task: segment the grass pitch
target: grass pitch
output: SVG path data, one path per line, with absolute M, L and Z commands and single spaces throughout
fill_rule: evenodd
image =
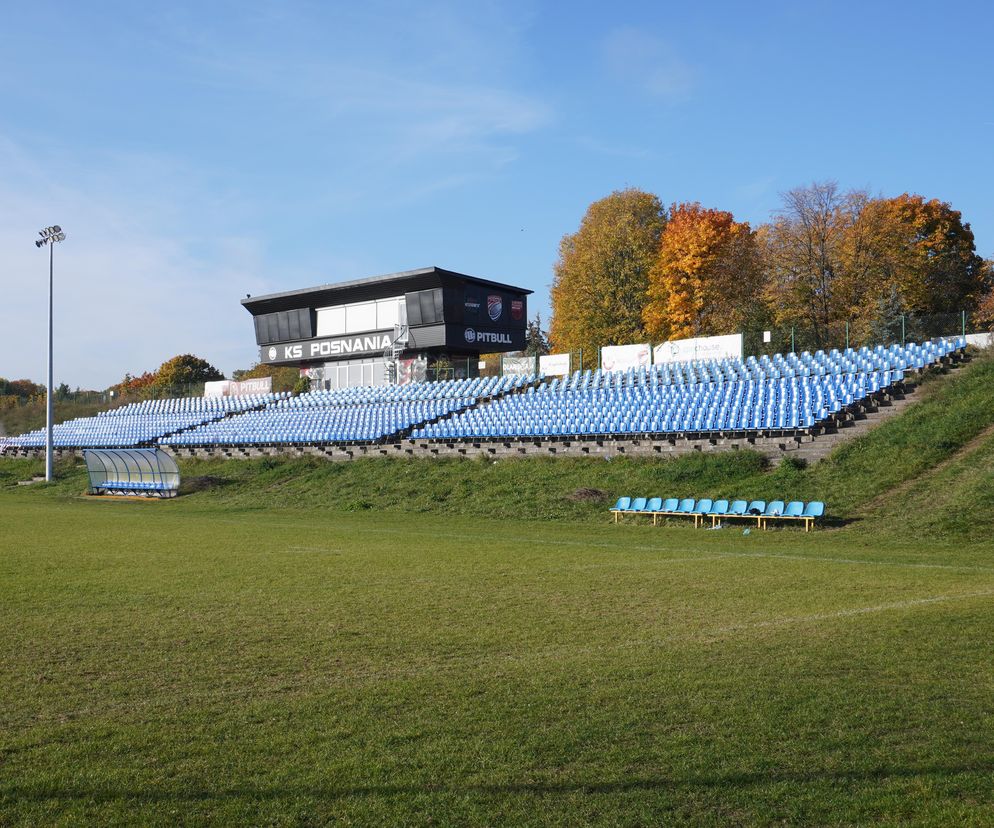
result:
M 82 502 L 8 491 L 0 499 L 3 553 L 0 557 L 0 824 L 37 824 L 482 825 L 864 823 L 980 824 L 994 822 L 994 545 L 931 542 L 927 549 L 888 533 L 695 531 L 684 526 L 586 525 L 417 514 L 239 509 L 194 498 L 153 505 Z
M 994 358 L 989 356 L 929 383 L 917 405 L 807 469 L 787 462 L 772 471 L 753 453 L 647 461 L 360 461 L 342 464 L 280 460 L 183 464 L 189 495 L 156 504 L 81 501 L 86 475 L 66 466 L 54 486 L 17 487 L 40 463 L 0 461 L 0 825 L 317 825 L 994 824 Z M 806 535 L 797 528 L 763 533 L 610 522 L 606 506 L 621 494 L 823 499 L 837 526 Z M 572 496 L 583 486 L 603 490 L 602 502 Z

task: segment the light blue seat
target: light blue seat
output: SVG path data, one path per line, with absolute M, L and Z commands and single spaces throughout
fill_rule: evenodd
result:
M 726 516 L 744 516 L 748 508 L 747 500 L 737 500 L 732 502 L 726 513 Z
M 676 498 L 668 498 L 663 502 L 662 512 L 667 513 L 673 513 L 677 512 L 679 505 L 679 500 Z
M 768 503 L 766 508 L 758 522 L 760 527 L 765 529 L 769 519 L 777 519 L 782 517 L 784 513 L 785 507 L 784 501 L 780 500 L 775 500 Z
M 759 521 L 766 509 L 766 502 L 761 500 L 755 500 L 750 502 L 747 511 L 747 516 L 753 517 L 757 517 L 757 526 Z
M 718 519 L 727 515 L 729 508 L 729 501 L 726 499 L 720 499 L 715 501 L 707 512 L 702 514 L 702 521 L 704 516 L 711 517 L 712 526 L 717 525 Z
M 623 496 L 624 497 L 619 497 L 614 507 L 610 510 L 614 515 L 615 522 L 618 522 L 618 515 L 629 510 L 631 506 L 632 498 Z
M 640 497 L 635 499 L 632 503 L 630 510 L 632 512 L 642 512 L 646 510 L 647 502 L 647 498 L 643 497 Z
M 692 511 L 695 521 L 695 528 L 701 523 L 703 519 L 710 511 L 713 505 L 713 500 L 709 498 L 705 498 L 698 501 Z
M 808 503 L 804 511 L 800 517 L 805 523 L 805 531 L 809 531 L 817 519 L 823 516 L 825 508 L 825 504 L 820 501 L 813 501 Z
M 785 511 L 784 509 L 783 517 L 788 518 L 797 518 L 802 516 L 804 509 L 804 503 L 799 501 L 792 501 L 787 504 Z
M 675 514 L 692 514 L 695 506 L 695 500 L 691 498 L 681 500 Z
M 663 504 L 663 499 L 660 497 L 654 497 L 649 500 L 645 511 L 652 514 L 653 520 L 653 525 L 656 525 L 658 516 L 664 513 Z

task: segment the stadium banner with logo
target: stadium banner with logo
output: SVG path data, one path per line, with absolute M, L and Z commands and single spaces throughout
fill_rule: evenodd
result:
M 526 375 L 534 373 L 535 369 L 535 356 L 511 357 L 504 356 L 501 360 L 502 375 Z
M 675 340 L 656 346 L 653 352 L 653 360 L 655 364 L 682 362 L 694 360 L 730 359 L 741 359 L 743 355 L 743 334 L 733 334 L 720 336 L 693 338 Z
M 209 382 L 205 383 L 204 397 L 227 397 L 244 396 L 254 394 L 266 394 L 272 391 L 272 377 L 271 377 L 256 378 L 240 381 L 230 381 L 226 380 Z
M 569 374 L 571 369 L 570 358 L 570 353 L 554 354 L 540 356 L 539 363 L 541 373 L 547 376 L 565 376 Z
M 601 368 L 605 371 L 616 371 L 643 366 L 649 366 L 651 361 L 651 346 L 647 343 L 617 346 L 606 346 L 601 349 Z
M 392 343 L 392 333 L 385 331 L 352 336 L 329 337 L 300 342 L 284 343 L 261 347 L 260 351 L 261 361 L 266 363 L 299 362 L 305 360 L 330 357 L 341 358 L 353 355 L 381 355 Z
M 411 358 L 409 359 L 402 359 L 397 361 L 397 384 L 404 385 L 414 382 L 422 382 L 426 380 L 428 363 L 426 359 L 419 359 Z

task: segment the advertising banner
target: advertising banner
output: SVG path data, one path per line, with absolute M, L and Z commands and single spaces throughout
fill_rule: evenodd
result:
M 402 359 L 397 361 L 397 384 L 404 385 L 414 382 L 422 382 L 426 380 L 428 363 L 426 359 L 411 359 Z
M 967 334 L 965 338 L 968 345 L 973 345 L 981 349 L 994 347 L 994 333 L 982 333 L 980 334 Z
M 570 353 L 563 354 L 553 354 L 540 356 L 540 372 L 547 376 L 567 376 L 570 372 Z
M 244 380 L 239 382 L 226 380 L 209 382 L 205 383 L 204 397 L 230 397 L 270 393 L 272 389 L 272 377 L 263 377 Z
M 655 364 L 728 358 L 741 359 L 743 355 L 743 338 L 741 333 L 721 336 L 681 339 L 672 341 L 656 346 L 653 355 Z
M 535 356 L 513 357 L 508 357 L 504 356 L 501 361 L 502 371 L 503 375 L 526 375 L 534 373 L 535 369 Z
M 650 365 L 651 349 L 648 343 L 630 345 L 612 346 L 606 346 L 601 349 L 601 368 L 605 371 L 616 371 Z

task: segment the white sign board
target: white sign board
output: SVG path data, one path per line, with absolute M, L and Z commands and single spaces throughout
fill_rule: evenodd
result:
M 731 335 L 675 340 L 657 346 L 654 350 L 654 364 L 681 362 L 695 360 L 730 359 L 741 359 L 743 355 L 743 338 L 741 333 Z
M 238 382 L 225 380 L 219 381 L 205 382 L 204 397 L 242 396 L 254 394 L 269 394 L 272 389 L 272 377 L 266 377 L 249 379 Z
M 605 371 L 616 371 L 643 366 L 649 366 L 651 361 L 651 349 L 648 343 L 617 346 L 606 346 L 601 349 L 601 368 Z
M 540 356 L 539 361 L 540 372 L 547 376 L 567 376 L 570 372 L 570 353 L 563 354 L 553 354 Z
M 535 369 L 535 356 L 526 356 L 524 357 L 503 357 L 501 360 L 501 367 L 503 375 L 528 375 L 534 373 Z
M 968 345 L 972 345 L 981 349 L 994 347 L 994 333 L 983 333 L 979 334 L 967 334 L 965 338 Z

